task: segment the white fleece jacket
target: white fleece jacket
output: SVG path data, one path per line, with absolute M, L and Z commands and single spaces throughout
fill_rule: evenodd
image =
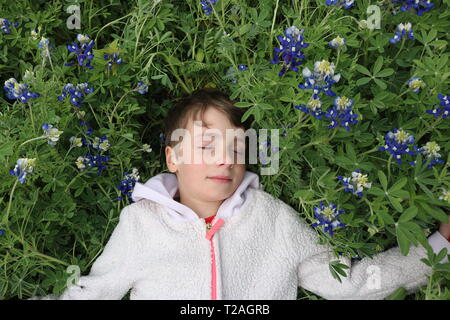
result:
M 399 287 L 404 287 L 410 293 L 415 292 L 419 286 L 425 285 L 432 269 L 419 260 L 427 256 L 424 246 L 411 247 L 408 256 L 403 256 L 397 246 L 372 257 L 351 263 L 349 258 L 341 257 L 340 261 L 350 267 L 341 283 L 332 277 L 329 268 L 329 261 L 336 260 L 329 245 L 319 245 L 317 232 L 301 220 L 295 210 L 280 200 L 263 191 L 256 174 L 247 171 L 243 181 L 233 195 L 222 203 L 213 221 L 213 226 L 220 218 L 224 222 L 211 239 L 214 245 L 217 282 L 217 299 L 251 300 L 256 299 L 296 299 L 298 286 L 302 287 L 326 299 L 383 299 Z M 145 183 L 137 183 L 132 196 L 135 202 L 125 207 L 120 214 L 120 220 L 103 251 L 92 266 L 89 274 L 80 278 L 77 284 L 69 287 L 59 296 L 33 297 L 29 300 L 43 299 L 121 299 L 131 288 L 130 299 L 211 299 L 212 285 L 211 278 L 212 266 L 210 241 L 205 238 L 206 230 L 204 219 L 199 218 L 193 210 L 172 199 L 179 192 L 175 174 L 164 173 L 156 176 Z M 428 238 L 435 253 L 445 246 L 450 253 L 450 243 L 437 231 Z M 380 282 L 374 281 L 374 271 L 380 275 Z

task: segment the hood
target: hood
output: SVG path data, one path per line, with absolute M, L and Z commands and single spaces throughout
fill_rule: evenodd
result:
M 145 184 L 136 181 L 134 189 L 131 196 L 132 200 L 136 202 L 142 199 L 148 199 L 163 205 L 167 210 L 172 218 L 178 221 L 182 221 L 186 222 L 195 220 L 200 218 L 192 209 L 173 199 L 177 194 L 179 197 L 178 188 L 178 181 L 176 175 L 172 173 L 161 173 L 148 180 Z M 230 217 L 240 209 L 247 199 L 246 194 L 249 188 L 262 189 L 263 186 L 259 183 L 259 179 L 258 175 L 250 171 L 246 171 L 242 182 L 231 196 L 223 201 L 216 214 L 217 218 L 226 218 Z

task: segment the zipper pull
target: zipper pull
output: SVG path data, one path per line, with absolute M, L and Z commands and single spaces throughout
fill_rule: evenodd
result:
M 206 231 L 209 232 L 209 231 L 212 227 L 212 223 L 206 223 Z

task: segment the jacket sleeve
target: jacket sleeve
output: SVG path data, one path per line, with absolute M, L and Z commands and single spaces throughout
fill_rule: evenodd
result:
M 102 253 L 96 260 L 92 266 L 89 274 L 85 276 L 81 276 L 76 284 L 72 284 L 59 296 L 48 295 L 43 297 L 32 297 L 27 300 L 120 300 L 128 291 L 132 286 L 133 281 L 132 276 L 133 272 L 130 272 L 129 267 L 132 255 L 132 228 L 130 218 L 129 206 L 126 206 L 120 213 L 119 221 L 110 238 L 104 248 Z
M 342 256 L 338 258 L 334 255 L 331 246 L 326 244 L 319 244 L 319 237 L 316 231 L 300 219 L 296 211 L 285 204 L 284 210 L 286 245 L 292 248 L 292 255 L 294 256 L 298 279 L 298 286 L 308 290 L 328 300 L 382 300 L 391 294 L 400 287 L 405 288 L 408 294 L 416 292 L 418 288 L 427 284 L 429 276 L 433 270 L 419 259 L 427 258 L 427 250 L 422 246 L 411 246 L 408 255 L 404 256 L 398 247 L 391 248 L 372 257 L 366 257 L 361 260 L 352 263 L 350 258 Z M 346 277 L 340 276 L 342 283 L 333 277 L 329 267 L 329 262 L 338 260 L 350 268 L 343 270 L 347 273 Z

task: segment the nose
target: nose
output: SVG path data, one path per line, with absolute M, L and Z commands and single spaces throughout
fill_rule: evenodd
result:
M 221 156 L 218 157 L 216 164 L 218 165 L 230 167 L 231 166 L 234 164 L 234 153 L 232 149 L 234 148 L 230 147 L 228 149 L 225 145 L 222 149 L 223 149 Z

